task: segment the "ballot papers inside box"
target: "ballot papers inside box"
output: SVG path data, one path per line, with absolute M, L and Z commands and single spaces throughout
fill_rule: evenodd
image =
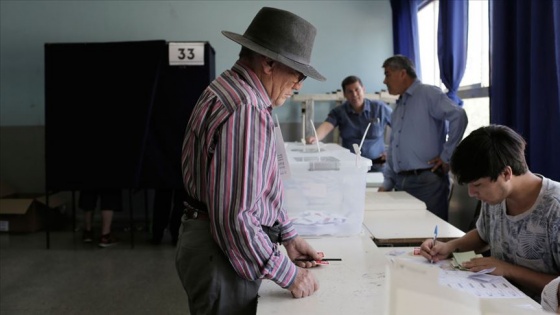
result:
M 285 194 L 284 205 L 299 234 L 308 236 L 325 235 L 354 235 L 360 233 L 362 227 L 365 199 L 366 174 L 371 166 L 371 160 L 360 157 L 346 150 L 341 150 L 318 152 L 288 151 L 288 161 L 291 171 L 291 177 L 283 180 Z

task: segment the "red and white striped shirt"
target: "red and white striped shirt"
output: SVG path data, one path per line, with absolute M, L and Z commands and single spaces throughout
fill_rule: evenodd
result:
M 249 280 L 264 278 L 272 280 L 283 287 L 288 287 L 295 279 L 297 268 L 289 258 L 280 252 L 263 231 L 261 225 L 272 226 L 276 221 L 280 222 L 282 239 L 287 240 L 294 238 L 297 234 L 283 207 L 283 189 L 277 163 L 271 101 L 264 87 L 254 72 L 238 61 L 231 69 L 224 72 L 206 88 L 194 108 L 186 130 L 182 153 L 182 165 L 184 182 L 187 193 L 194 198 L 206 204 L 209 212 L 211 231 L 214 239 L 229 259 L 233 267 L 240 276 Z

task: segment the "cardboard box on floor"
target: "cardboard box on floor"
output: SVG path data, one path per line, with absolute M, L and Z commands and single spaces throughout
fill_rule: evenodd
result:
M 33 232 L 41 230 L 45 227 L 45 223 L 46 212 L 48 208 L 46 204 L 46 196 L 38 194 L 19 194 L 11 187 L 5 183 L 0 181 L 0 232 Z M 62 193 L 49 196 L 49 206 L 51 210 L 57 209 L 65 206 L 67 202 Z M 49 218 L 56 219 L 55 211 L 51 211 Z

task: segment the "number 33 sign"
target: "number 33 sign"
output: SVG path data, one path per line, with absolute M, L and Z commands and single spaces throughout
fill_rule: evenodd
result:
M 204 42 L 171 42 L 168 44 L 169 52 L 169 65 L 204 65 Z

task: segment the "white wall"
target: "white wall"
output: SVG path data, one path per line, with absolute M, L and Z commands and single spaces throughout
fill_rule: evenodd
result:
M 237 58 L 240 46 L 221 35 L 222 30 L 243 33 L 258 10 L 264 6 L 276 7 L 294 12 L 314 24 L 318 31 L 311 63 L 328 79 L 325 83 L 307 79 L 300 93 L 321 93 L 336 90 L 344 77 L 353 74 L 361 77 L 368 93 L 384 89 L 381 63 L 392 54 L 392 24 L 390 4 L 388 0 L 367 1 L 75 1 L 33 1 L 27 0 L 11 1 L 1 0 L 0 5 L 0 126 L 44 126 L 44 44 L 59 42 L 97 42 L 163 39 L 169 41 L 209 41 L 216 51 L 216 75 L 229 68 Z M 281 122 L 300 122 L 299 105 L 287 102 L 285 106 L 275 111 Z M 315 114 L 317 120 L 326 115 L 326 110 L 317 109 Z

